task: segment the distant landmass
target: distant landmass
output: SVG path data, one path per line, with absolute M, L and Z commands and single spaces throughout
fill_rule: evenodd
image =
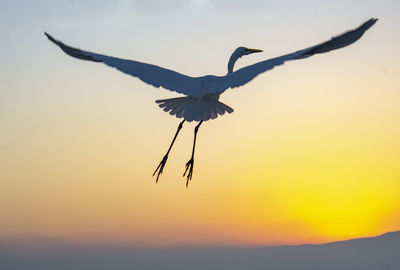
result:
M 400 270 L 400 231 L 369 238 L 363 238 L 317 245 L 284 246 L 257 248 L 176 248 L 141 251 L 132 248 L 111 246 L 82 246 L 52 243 L 35 247 L 23 247 L 19 245 L 0 244 L 0 269 L 11 270 L 22 270 L 26 269 L 33 270 L 78 270 L 82 269 L 111 270 L 138 270 L 142 269 L 155 270 L 159 269 L 168 270 L 205 270 L 222 269 L 235 270 L 244 269 L 285 270 L 289 269 L 304 270 L 316 269 L 327 270 L 349 269 L 354 270 L 360 269 L 365 270 Z

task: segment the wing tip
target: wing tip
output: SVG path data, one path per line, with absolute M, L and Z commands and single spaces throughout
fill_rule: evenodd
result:
M 371 27 L 380 19 L 376 18 L 373 17 L 371 18 L 361 25 L 360 28 L 364 28 L 365 29 L 364 31 L 368 30 Z
M 58 41 L 53 38 L 50 34 L 45 31 L 44 34 L 49 40 L 56 44 L 58 44 Z

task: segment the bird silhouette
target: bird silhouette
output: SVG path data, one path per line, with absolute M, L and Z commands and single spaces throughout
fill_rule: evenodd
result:
M 303 59 L 313 55 L 327 52 L 347 46 L 358 40 L 378 19 L 371 18 L 355 29 L 346 32 L 320 44 L 288 54 L 256 63 L 234 71 L 234 66 L 237 60 L 243 56 L 263 51 L 239 46 L 232 54 L 228 62 L 228 73 L 223 76 L 208 75 L 199 77 L 193 77 L 182 74 L 175 71 L 150 64 L 103 55 L 86 51 L 66 45 L 45 32 L 48 39 L 61 48 L 66 54 L 79 59 L 103 63 L 120 71 L 138 78 L 144 82 L 158 88 L 160 87 L 185 95 L 181 97 L 159 100 L 155 100 L 162 109 L 179 118 L 183 118 L 179 125 L 171 143 L 166 153 L 157 167 L 153 174 L 157 183 L 162 173 L 173 145 L 185 121 L 194 121 L 199 122 L 194 130 L 194 139 L 191 157 L 186 164 L 183 176 L 186 176 L 186 188 L 193 175 L 195 146 L 198 130 L 203 122 L 215 118 L 226 113 L 232 113 L 233 109 L 218 100 L 224 91 L 242 86 L 250 81 L 260 74 L 282 64 L 287 61 Z

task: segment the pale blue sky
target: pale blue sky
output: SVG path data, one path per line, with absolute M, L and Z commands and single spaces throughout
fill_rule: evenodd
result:
M 193 75 L 214 74 L 226 73 L 226 62 L 231 52 L 239 45 L 264 48 L 265 53 L 257 58 L 245 59 L 238 64 L 245 64 L 305 47 L 356 26 L 370 17 L 377 17 L 381 19 L 376 27 L 373 41 L 376 49 L 371 53 L 378 55 L 385 52 L 385 56 L 392 56 L 392 60 L 398 59 L 398 46 L 400 42 L 397 32 L 400 21 L 398 14 L 400 3 L 394 0 L 378 1 L 257 1 L 225 0 L 169 1 L 154 0 L 90 1 L 47 1 L 3 1 L 0 13 L 0 32 L 2 39 L 0 73 L 2 84 L 2 101 L 4 102 L 9 94 L 13 95 L 23 87 L 29 92 L 27 88 L 46 85 L 45 76 L 53 78 L 61 75 L 55 68 L 67 71 L 65 62 L 74 60 L 63 57 L 43 36 L 43 31 L 47 31 L 71 45 L 108 54 L 135 59 L 177 69 Z M 76 68 L 86 69 L 85 64 Z M 384 61 L 387 69 L 388 62 Z

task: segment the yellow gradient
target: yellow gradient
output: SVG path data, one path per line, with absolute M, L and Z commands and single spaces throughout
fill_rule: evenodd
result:
M 64 4 L 51 5 L 43 12 L 37 8 L 19 21 L 6 24 L 1 71 L 0 116 L 0 240 L 11 239 L 43 241 L 54 238 L 73 242 L 127 244 L 137 246 L 204 245 L 261 245 L 318 243 L 380 234 L 400 229 L 400 48 L 398 5 L 395 1 L 369 1 L 361 6 L 338 0 L 309 4 L 296 1 L 271 1 L 271 9 L 259 2 L 253 10 L 245 9 L 239 0 L 237 6 L 222 8 L 209 1 L 193 7 L 194 3 L 163 14 L 159 9 L 149 13 L 152 5 L 136 8 L 137 3 L 110 2 L 111 7 L 87 3 L 86 11 Z M 193 179 L 186 190 L 182 175 L 192 148 L 194 123 L 185 123 L 157 185 L 152 174 L 165 153 L 180 121 L 159 109 L 153 100 L 174 97 L 178 94 L 151 86 L 103 65 L 70 58 L 46 39 L 42 32 L 47 31 L 68 44 L 97 52 L 159 65 L 193 76 L 209 74 L 223 75 L 230 55 L 237 46 L 263 49 L 263 53 L 242 57 L 235 68 L 241 67 L 310 46 L 358 25 L 372 16 L 381 18 L 357 43 L 340 50 L 285 64 L 263 74 L 243 87 L 227 91 L 219 99 L 234 109 L 233 113 L 205 123 L 200 127 L 196 148 Z

